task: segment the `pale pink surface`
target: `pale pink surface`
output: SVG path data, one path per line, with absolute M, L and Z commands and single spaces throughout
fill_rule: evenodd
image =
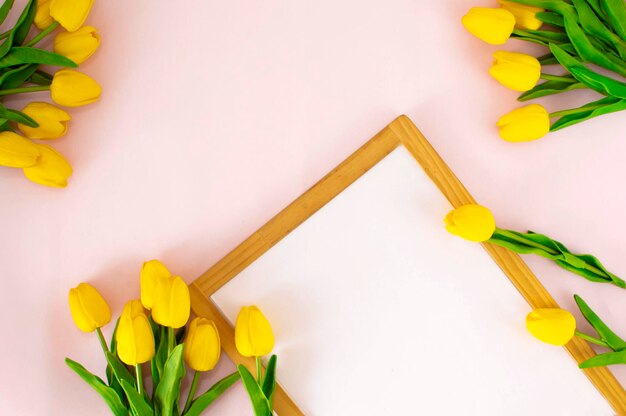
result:
M 62 362 L 67 355 L 98 371 L 103 365 L 95 336 L 78 332 L 71 320 L 66 303 L 67 290 L 82 280 L 95 284 L 110 302 L 115 315 L 129 297 L 138 297 L 138 274 L 142 261 L 159 257 L 176 273 L 191 281 L 400 113 L 410 116 L 477 199 L 492 208 L 501 227 L 544 232 L 565 242 L 573 251 L 597 254 L 609 269 L 626 276 L 624 248 L 626 197 L 623 191 L 626 118 L 623 113 L 603 117 L 526 144 L 509 144 L 499 139 L 494 124 L 500 115 L 516 107 L 515 94 L 499 85 L 487 75 L 493 48 L 466 34 L 459 21 L 471 4 L 460 0 L 331 1 L 303 2 L 284 1 L 209 2 L 197 0 L 176 3 L 108 0 L 96 2 L 88 23 L 100 29 L 103 47 L 81 68 L 100 82 L 105 90 L 100 103 L 70 111 L 74 118 L 68 137 L 53 143 L 73 164 L 75 173 L 67 190 L 48 189 L 29 183 L 18 170 L 3 169 L 0 176 L 2 225 L 0 267 L 5 282 L 0 301 L 0 320 L 4 333 L 0 365 L 2 369 L 1 414 L 91 415 L 108 413 L 100 400 Z M 626 294 L 613 286 L 593 284 L 565 272 L 541 258 L 525 257 L 532 268 L 565 308 L 574 309 L 571 293 L 579 293 L 620 333 L 625 335 Z M 224 397 L 209 414 L 238 415 L 251 413 L 242 389 Z M 550 110 L 580 101 L 579 94 L 546 101 Z M 523 46 L 512 41 L 506 48 L 520 51 Z M 226 359 L 219 374 L 233 369 Z M 613 368 L 625 383 L 626 370 Z

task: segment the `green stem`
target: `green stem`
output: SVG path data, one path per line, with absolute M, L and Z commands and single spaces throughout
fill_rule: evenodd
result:
M 135 368 L 137 383 L 137 390 L 140 395 L 143 396 L 144 392 L 144 388 L 142 370 L 141 364 L 137 363 L 136 365 L 135 363 Z
M 552 74 L 541 73 L 539 78 L 544 79 L 550 81 L 554 81 L 570 83 L 577 83 L 578 81 L 572 77 L 552 75 Z
M 9 36 L 13 30 L 14 29 L 11 29 L 5 32 L 0 34 L 0 40 L 9 37 Z
M 33 92 L 46 91 L 50 90 L 50 86 L 33 86 L 29 87 L 26 87 L 0 90 L 0 96 L 3 96 L 16 94 Z
M 542 250 L 552 255 L 557 255 L 561 254 L 560 252 L 551 248 L 518 235 L 517 234 L 504 229 L 496 228 L 494 235 L 498 234 L 512 240 L 519 242 L 528 246 L 534 247 Z M 584 269 L 603 277 L 607 278 L 613 281 L 613 278 L 606 273 L 602 270 L 594 266 L 584 262 Z M 493 241 L 493 235 L 492 238 L 488 241 L 498 245 L 497 239 Z
M 255 357 L 256 361 L 256 368 L 257 376 L 257 380 L 259 384 L 260 385 L 262 381 L 261 376 L 262 378 L 262 365 L 260 357 L 256 356 L 258 357 Z
M 610 348 L 608 344 L 602 340 L 591 336 L 580 332 L 576 329 L 575 334 L 576 336 L 594 344 Z
M 549 114 L 550 118 L 560 117 L 563 116 L 572 114 L 576 114 L 581 112 L 585 112 L 606 106 L 606 104 L 602 104 L 602 105 L 591 106 L 587 106 L 576 108 L 558 111 Z
M 195 394 L 198 382 L 200 377 L 200 373 L 199 371 L 195 371 L 193 379 L 190 388 L 189 392 L 184 409 L 182 414 L 184 415 L 187 412 L 191 405 Z
M 31 47 L 35 45 L 49 34 L 55 29 L 56 29 L 59 25 L 57 21 L 52 22 L 47 28 L 42 31 L 25 45 L 27 47 Z
M 97 328 L 96 331 L 102 348 L 105 355 L 109 352 L 110 352 L 106 341 L 100 328 Z
M 168 358 L 174 348 L 175 338 L 175 336 L 174 331 L 172 327 L 169 327 L 167 328 L 168 332 Z

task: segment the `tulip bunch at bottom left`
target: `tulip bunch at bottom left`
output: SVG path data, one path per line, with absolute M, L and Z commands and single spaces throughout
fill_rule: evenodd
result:
M 231 386 L 240 379 L 240 371 L 232 373 L 196 397 L 196 390 L 201 374 L 213 369 L 219 361 L 221 349 L 219 333 L 214 322 L 204 318 L 195 318 L 189 322 L 190 310 L 189 288 L 180 277 L 171 275 L 167 268 L 157 259 L 144 263 L 141 273 L 141 300 L 131 300 L 126 303 L 113 331 L 112 339 L 108 343 L 100 329 L 112 320 L 110 307 L 98 290 L 88 283 L 81 283 L 69 291 L 69 307 L 76 326 L 83 332 L 96 332 L 107 362 L 106 381 L 88 371 L 85 367 L 66 357 L 67 365 L 100 394 L 115 416 L 141 415 L 179 415 L 192 416 L 199 415 L 216 399 Z M 181 386 L 187 367 L 195 372 L 186 400 L 183 405 Z M 144 368 L 148 362 L 151 391 L 146 390 Z

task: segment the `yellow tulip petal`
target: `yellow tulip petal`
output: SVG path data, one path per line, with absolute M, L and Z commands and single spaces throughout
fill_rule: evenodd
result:
M 568 311 L 556 308 L 541 308 L 534 310 L 527 315 L 526 322 L 527 329 L 533 336 L 542 341 L 549 344 L 560 346 L 567 344 L 575 334 L 576 328 L 576 321 L 573 315 Z
M 184 344 L 185 346 L 183 354 L 185 361 L 190 368 L 196 371 L 208 371 L 213 369 L 219 360 L 221 352 L 221 347 L 219 335 L 217 328 L 214 322 L 204 318 L 195 318 L 190 324 Z
M 39 161 L 41 154 L 41 150 L 38 145 L 10 131 L 3 132 L 0 132 L 0 166 L 5 166 L 9 167 L 22 168 L 36 165 Z
M 498 51 L 493 54 L 494 62 L 489 72 L 491 76 L 505 86 L 516 91 L 527 91 L 536 86 L 541 74 L 541 66 L 538 60 L 534 57 L 526 54 L 503 51 Z
M 489 240 L 493 234 L 496 228 L 495 220 L 492 214 L 488 208 L 475 204 L 469 204 L 460 207 L 449 212 L 446 216 L 444 220 L 446 227 L 446 231 L 470 241 L 481 242 Z
M 154 296 L 154 292 L 156 289 L 158 279 L 169 278 L 171 274 L 164 264 L 158 260 L 151 260 L 144 263 L 141 271 L 140 278 L 141 302 L 145 308 L 150 309 L 152 308 Z
M 235 329 L 235 340 L 238 351 L 245 356 L 262 356 L 270 353 L 274 346 L 274 338 L 272 329 L 270 324 L 258 307 L 254 306 L 247 306 L 242 308 L 237 318 Z
M 26 177 L 33 182 L 43 185 L 53 187 L 63 187 L 67 186 L 67 179 L 71 176 L 73 171 L 71 165 L 57 152 L 51 146 L 42 145 L 38 145 L 41 155 L 36 165 L 22 169 Z
M 501 8 L 494 8 L 473 7 L 469 11 L 462 19 L 462 23 L 469 32 L 480 39 L 488 43 L 497 45 L 505 43 L 509 38 L 515 25 L 515 18 L 511 12 Z
M 38 0 L 37 5 L 36 13 L 34 19 L 34 24 L 38 29 L 43 30 L 50 26 L 54 21 L 50 14 L 50 0 Z
M 81 283 L 75 288 L 70 289 L 68 297 L 70 309 L 74 322 L 81 331 L 88 332 L 92 332 L 104 326 L 110 322 L 111 318 L 111 312 L 108 304 L 100 294 L 93 286 L 86 283 Z
M 60 33 L 55 37 L 54 44 L 54 52 L 62 55 L 70 59 L 76 63 L 80 64 L 87 60 L 98 48 L 100 44 L 100 38 L 95 28 L 91 26 L 85 26 L 74 32 L 64 32 Z
M 502 139 L 512 142 L 519 142 L 536 140 L 546 135 L 550 130 L 550 119 L 549 114 L 545 108 L 538 104 L 533 104 L 516 109 L 501 117 L 496 124 L 499 129 L 499 134 Z
M 54 139 L 63 136 L 67 132 L 68 124 L 71 117 L 67 112 L 46 102 L 32 102 L 25 106 L 22 112 L 35 120 L 40 125 L 37 127 L 30 127 L 23 124 L 18 124 L 18 127 L 24 135 L 32 139 Z
M 68 32 L 73 32 L 79 29 L 83 24 L 88 16 L 94 1 L 95 0 L 51 0 L 50 5 L 50 15 L 64 27 Z
M 190 296 L 188 286 L 180 277 L 176 276 L 158 280 L 155 288 L 152 305 L 152 316 L 154 321 L 164 326 L 175 328 L 179 328 L 185 325 L 188 320 L 190 313 Z
M 125 364 L 130 365 L 140 364 L 149 361 L 154 357 L 155 351 L 154 338 L 151 326 L 143 308 L 139 300 L 132 300 L 125 305 L 121 316 L 116 334 L 117 350 L 118 356 Z
M 98 83 L 90 77 L 78 71 L 67 69 L 63 69 L 55 73 L 50 87 L 51 97 L 53 101 L 60 105 L 70 107 L 75 107 L 85 105 L 97 101 L 101 94 L 102 90 Z
M 519 29 L 528 30 L 538 30 L 544 23 L 536 17 L 536 14 L 545 10 L 542 8 L 531 6 L 504 0 L 498 0 L 501 6 L 513 14 L 516 22 L 515 27 Z

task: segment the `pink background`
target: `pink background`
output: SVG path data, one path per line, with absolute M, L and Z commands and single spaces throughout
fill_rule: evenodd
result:
M 103 46 L 81 69 L 99 81 L 105 90 L 100 103 L 70 111 L 74 118 L 68 136 L 51 144 L 68 157 L 76 171 L 67 190 L 48 189 L 29 183 L 19 170 L 3 168 L 0 176 L 2 229 L 0 270 L 5 282 L 0 299 L 0 323 L 4 332 L 1 363 L 0 414 L 108 414 L 102 403 L 62 362 L 68 355 L 95 371 L 104 368 L 95 336 L 77 331 L 67 309 L 67 290 L 83 280 L 96 284 L 118 315 L 125 300 L 138 296 L 138 273 L 143 260 L 158 258 L 190 282 L 399 114 L 409 115 L 474 195 L 492 209 L 501 227 L 544 232 L 566 243 L 573 252 L 593 252 L 615 273 L 626 277 L 624 165 L 626 119 L 621 112 L 560 131 L 533 143 L 513 144 L 500 140 L 494 125 L 500 115 L 517 107 L 515 95 L 487 76 L 494 48 L 467 34 L 458 21 L 471 5 L 461 0 L 329 1 L 306 2 L 281 0 L 216 2 L 193 0 L 177 3 L 111 0 L 97 1 L 87 22 L 99 28 Z M 616 331 L 626 336 L 624 293 L 612 286 L 593 284 L 565 272 L 541 258 L 526 257 L 529 264 L 564 307 L 575 310 L 571 295 L 579 292 Z M 242 388 L 223 398 L 208 414 L 250 414 Z M 550 111 L 594 100 L 596 95 L 577 92 L 544 101 Z M 233 369 L 225 358 L 213 380 Z M 526 46 L 510 41 L 506 50 L 526 50 Z M 624 383 L 626 370 L 614 367 Z M 43 93 L 31 98 L 48 99 Z

